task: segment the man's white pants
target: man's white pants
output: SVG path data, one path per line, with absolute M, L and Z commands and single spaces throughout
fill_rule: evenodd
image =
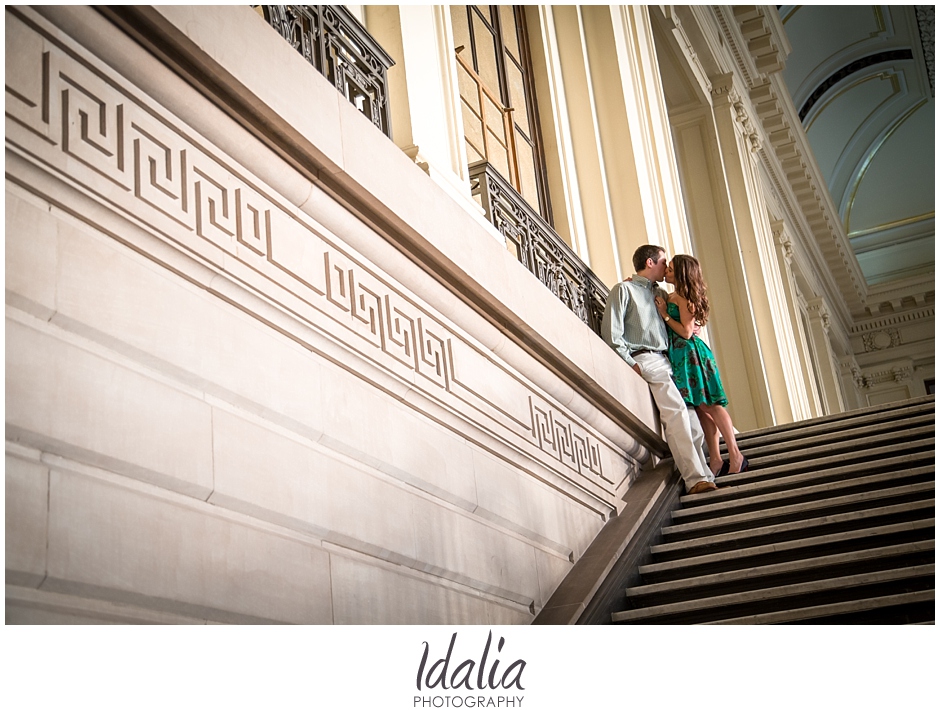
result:
M 653 353 L 641 353 L 633 356 L 649 386 L 659 411 L 667 443 L 688 491 L 699 482 L 705 481 L 714 482 L 714 477 L 709 468 L 703 451 L 704 435 L 697 415 L 691 414 L 672 378 L 672 369 L 667 356 Z

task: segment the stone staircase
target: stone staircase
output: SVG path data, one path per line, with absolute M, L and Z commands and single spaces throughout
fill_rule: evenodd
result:
M 657 535 L 639 566 L 638 582 L 626 589 L 626 603 L 611 613 L 612 622 L 639 624 L 759 624 L 770 623 L 881 624 L 934 623 L 934 398 L 930 396 L 742 434 L 738 443 L 752 463 L 749 471 L 718 478 L 719 491 L 680 498 L 681 504 Z

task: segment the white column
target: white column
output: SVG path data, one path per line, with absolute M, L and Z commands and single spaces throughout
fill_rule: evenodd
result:
M 617 79 L 616 91 L 622 97 L 628 131 L 624 134 L 611 136 L 608 152 L 625 156 L 632 153 L 632 160 L 638 177 L 633 198 L 639 205 L 642 218 L 642 241 L 638 241 L 636 225 L 631 225 L 628 234 L 618 229 L 618 237 L 625 253 L 627 241 L 634 247 L 645 242 L 661 244 L 671 254 L 692 252 L 674 150 L 649 11 L 645 6 L 617 5 L 590 7 L 590 13 L 609 13 L 616 53 L 617 71 L 608 75 Z
M 746 293 L 760 345 L 761 361 L 769 389 L 770 419 L 765 425 L 788 422 L 798 418 L 799 410 L 791 401 L 791 393 L 798 388 L 799 357 L 794 345 L 794 333 L 787 314 L 786 297 L 778 264 L 757 162 L 757 154 L 761 140 L 743 93 L 734 84 L 734 75 L 726 74 L 713 79 L 714 113 L 740 252 L 742 288 L 746 289 Z
M 586 263 L 590 263 L 580 185 L 578 177 L 567 98 L 555 25 L 554 10 L 552 5 L 526 5 L 526 18 L 530 44 L 530 52 L 546 165 L 546 169 L 555 230 Z M 619 275 L 615 273 L 613 277 L 619 281 Z
M 824 406 L 827 414 L 842 412 L 846 409 L 840 383 L 838 368 L 833 353 L 829 338 L 830 322 L 830 310 L 821 296 L 807 302 L 807 309 L 810 326 L 811 336 L 817 360 L 817 370 L 824 400 Z
M 800 321 L 799 298 L 794 276 L 792 272 L 793 248 L 792 240 L 783 221 L 775 220 L 771 224 L 781 276 L 787 317 L 794 339 L 793 345 L 796 352 L 798 368 L 790 376 L 794 388 L 789 392 L 794 418 L 802 420 L 822 415 L 822 409 L 810 380 L 813 376 L 811 359 L 806 344 L 806 337 Z
M 388 72 L 392 130 L 395 143 L 439 184 L 461 202 L 470 203 L 472 211 L 480 211 L 470 193 L 462 122 L 453 46 L 453 34 L 448 7 L 441 5 L 365 5 L 365 17 L 368 30 L 397 63 Z
M 575 169 L 580 190 L 581 213 L 584 227 L 584 239 L 588 252 L 582 255 L 600 279 L 610 286 L 630 273 L 633 269 L 624 269 L 614 236 L 613 218 L 597 113 L 591 64 L 588 57 L 588 48 L 581 8 L 577 6 L 555 6 L 553 10 L 554 30 L 565 96 L 565 105 Z
M 750 303 L 728 186 L 711 105 L 705 104 L 673 116 L 677 154 L 680 165 L 691 233 L 694 237 L 694 254 L 700 261 L 708 285 L 712 314 L 707 328 L 729 400 L 729 410 L 737 428 L 745 432 L 772 423 L 768 383 L 764 372 L 761 345 Z

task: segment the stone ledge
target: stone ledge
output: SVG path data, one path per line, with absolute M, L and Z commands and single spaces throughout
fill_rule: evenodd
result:
M 603 585 L 621 558 L 632 550 L 647 549 L 645 524 L 662 512 L 662 505 L 668 505 L 667 499 L 672 496 L 678 501 L 678 492 L 681 482 L 670 460 L 640 475 L 624 497 L 625 506 L 620 514 L 608 522 L 585 553 L 563 580 L 533 623 L 538 624 L 575 624 L 583 621 L 592 601 L 601 594 Z

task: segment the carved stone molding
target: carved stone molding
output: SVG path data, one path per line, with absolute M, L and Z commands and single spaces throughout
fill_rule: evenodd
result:
M 931 92 L 931 96 L 935 95 L 934 57 L 935 51 L 935 8 L 932 6 L 915 6 L 915 10 L 923 52 L 930 84 Z
M 734 16 L 742 35 L 747 43 L 748 52 L 758 72 L 763 75 L 777 72 L 783 69 L 788 49 L 785 45 L 786 41 L 779 31 L 780 24 L 774 8 L 767 6 L 734 5 L 733 10 Z
M 865 333 L 862 338 L 866 353 L 869 352 L 887 349 L 899 346 L 901 343 L 900 332 L 896 329 L 887 329 L 868 333 Z
M 849 311 L 859 311 L 865 298 L 866 283 L 851 249 L 845 230 L 828 199 L 824 181 L 806 157 L 811 151 L 792 105 L 782 97 L 786 91 L 778 74 L 755 84 L 750 90 L 750 98 L 755 115 L 759 117 L 766 140 L 759 151 L 760 158 L 771 181 L 778 189 L 782 205 L 789 216 L 788 222 L 798 231 L 801 243 L 818 245 L 826 264 L 825 278 L 837 288 Z
M 908 325 L 920 322 L 932 322 L 934 318 L 934 307 L 929 307 L 911 311 L 907 311 L 890 315 L 866 322 L 856 324 L 850 329 L 852 334 L 864 333 L 899 325 Z
M 762 145 L 762 139 L 755 123 L 749 111 L 748 103 L 735 86 L 733 74 L 724 74 L 714 79 L 711 91 L 715 106 L 728 106 L 731 110 L 739 131 L 745 139 L 751 152 L 757 153 Z
M 890 384 L 897 384 L 912 381 L 914 376 L 914 366 L 910 363 L 899 363 L 892 366 L 876 371 L 870 372 L 863 377 L 864 383 L 864 388 L 870 389 L 879 385 Z
M 842 358 L 840 362 L 840 367 L 843 371 L 848 373 L 852 380 L 856 389 L 865 389 L 868 385 L 866 379 L 863 375 L 862 371 L 855 358 L 851 357 Z
M 734 75 L 730 73 L 713 77 L 712 84 L 711 95 L 716 99 L 733 104 L 742 100 L 740 94 L 734 85 Z
M 762 139 L 751 118 L 744 101 L 740 99 L 733 100 L 732 106 L 735 112 L 736 120 L 739 123 L 742 134 L 746 139 L 752 152 L 758 152 L 762 144 Z
M 785 230 L 784 225 L 782 221 L 774 221 L 771 226 L 773 237 L 777 244 L 781 247 L 781 251 L 787 263 L 791 265 L 794 255 L 794 250 L 792 238 Z
M 820 321 L 825 332 L 829 332 L 831 325 L 831 318 L 830 313 L 826 305 L 822 299 L 817 298 L 811 301 L 807 302 L 807 312 L 811 319 Z
M 701 61 L 687 32 L 676 12 L 676 6 L 667 5 L 662 7 L 667 24 L 678 38 L 680 38 L 683 50 L 690 62 L 695 68 L 697 73 L 702 81 L 705 89 L 710 92 L 712 89 L 712 84 L 708 77 L 707 72 Z

